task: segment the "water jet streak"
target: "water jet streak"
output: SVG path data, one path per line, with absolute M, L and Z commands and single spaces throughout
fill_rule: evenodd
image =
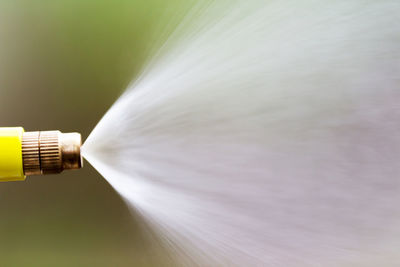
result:
M 83 147 L 84 155 L 123 197 L 142 214 L 184 263 L 211 266 L 231 265 L 252 266 L 393 266 L 400 260 L 396 249 L 400 244 L 400 208 L 397 204 L 400 200 L 400 143 L 399 104 L 400 43 L 398 32 L 400 4 L 395 1 L 378 1 L 365 5 L 363 0 L 323 2 L 313 1 L 254 1 L 216 2 L 193 9 L 149 64 L 141 76 L 104 116 Z

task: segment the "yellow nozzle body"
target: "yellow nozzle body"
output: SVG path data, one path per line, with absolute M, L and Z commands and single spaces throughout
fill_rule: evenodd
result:
M 81 137 L 79 133 L 62 133 L 59 131 L 49 131 L 25 132 L 22 127 L 6 128 L 0 127 L 0 181 L 12 181 L 25 180 L 26 175 L 36 175 L 60 173 L 64 170 L 71 169 L 78 169 L 82 167 L 82 160 L 80 152 L 81 141 Z
M 23 127 L 5 128 L 0 128 L 0 181 L 10 181 L 25 180 L 25 175 L 23 170 L 22 147 L 22 138 L 24 131 Z

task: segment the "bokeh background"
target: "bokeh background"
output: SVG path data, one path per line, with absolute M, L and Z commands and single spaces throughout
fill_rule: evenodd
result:
M 97 1 L 79 0 L 41 1 L 0 0 L 0 126 L 22 126 L 27 130 L 60 130 L 64 132 L 79 131 L 85 139 L 107 110 L 122 93 L 131 81 L 138 77 L 145 64 L 179 23 L 194 2 L 184 0 Z M 174 265 L 171 257 L 154 239 L 139 216 L 129 210 L 121 198 L 87 162 L 83 170 L 55 175 L 30 177 L 24 182 L 0 183 L 0 266 L 161 266 Z

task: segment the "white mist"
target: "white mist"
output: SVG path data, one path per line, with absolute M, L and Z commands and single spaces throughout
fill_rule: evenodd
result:
M 272 1 L 219 1 L 194 7 L 171 37 L 148 65 L 139 79 L 134 82 L 103 118 L 84 145 L 84 155 L 105 178 L 148 222 L 184 265 L 223 266 L 399 266 L 400 260 L 400 1 L 341 1 Z

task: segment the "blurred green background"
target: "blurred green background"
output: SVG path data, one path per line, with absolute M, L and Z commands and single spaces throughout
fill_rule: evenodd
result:
M 177 0 L 125 1 L 77 1 L 73 0 L 51 1 L 32 1 L 0 0 L 0 126 L 23 126 L 27 130 L 51 130 L 58 129 L 64 132 L 80 131 L 85 139 L 100 119 L 133 79 L 138 76 L 145 63 L 169 35 L 187 12 L 194 1 Z M 0 266 L 165 266 L 173 264 L 170 255 L 150 238 L 140 217 L 130 212 L 120 197 L 94 169 L 86 163 L 85 169 L 54 176 L 29 177 L 25 182 L 0 183 Z

